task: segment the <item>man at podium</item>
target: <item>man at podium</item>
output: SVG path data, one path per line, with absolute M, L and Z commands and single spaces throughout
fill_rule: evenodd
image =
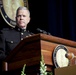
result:
M 16 24 L 15 28 L 3 28 L 0 32 L 0 63 L 2 63 L 2 62 L 5 58 L 8 54 L 9 56 L 10 51 L 14 49 L 21 40 L 23 40 L 24 37 L 27 37 L 32 35 L 33 33 L 28 31 L 27 28 L 27 26 L 30 21 L 30 13 L 28 9 L 29 8 L 24 7 L 20 7 L 17 9 L 16 16 L 16 22 L 17 26 Z M 0 68 L 1 70 L 1 65 Z
M 0 72 L 2 68 L 2 62 L 6 57 L 6 56 L 10 54 L 10 51 L 14 49 L 19 43 L 22 39 L 23 41 L 23 38 L 30 36 L 34 34 L 41 33 L 48 34 L 50 34 L 45 31 L 38 28 L 35 30 L 38 31 L 34 33 L 34 31 L 32 34 L 32 31 L 28 31 L 27 28 L 27 26 L 30 21 L 30 10 L 29 12 L 28 8 L 24 7 L 19 7 L 16 12 L 16 24 L 15 28 L 4 28 L 1 30 L 0 31 L 0 65 L 1 63 L 0 68 Z

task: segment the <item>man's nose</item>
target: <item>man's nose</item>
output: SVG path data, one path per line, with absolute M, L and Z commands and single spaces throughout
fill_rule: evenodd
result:
M 23 16 L 20 16 L 20 19 L 23 19 Z

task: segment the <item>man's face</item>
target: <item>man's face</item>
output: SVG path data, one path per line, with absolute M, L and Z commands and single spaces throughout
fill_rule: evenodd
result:
M 18 14 L 16 18 L 17 24 L 20 28 L 26 28 L 28 23 L 29 23 L 30 19 L 30 18 L 29 14 L 27 10 L 20 10 L 19 9 Z

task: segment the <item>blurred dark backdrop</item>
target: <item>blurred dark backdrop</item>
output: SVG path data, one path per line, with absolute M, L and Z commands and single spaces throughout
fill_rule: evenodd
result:
M 52 35 L 64 38 L 76 41 L 76 3 L 75 5 L 76 2 L 73 0 L 48 0 L 48 21 L 49 25 L 48 23 L 49 28 L 49 32 L 50 31 Z

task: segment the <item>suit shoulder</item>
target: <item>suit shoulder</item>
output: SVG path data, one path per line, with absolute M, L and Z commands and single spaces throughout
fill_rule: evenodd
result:
M 4 28 L 0 31 L 8 31 L 14 29 L 12 28 Z

